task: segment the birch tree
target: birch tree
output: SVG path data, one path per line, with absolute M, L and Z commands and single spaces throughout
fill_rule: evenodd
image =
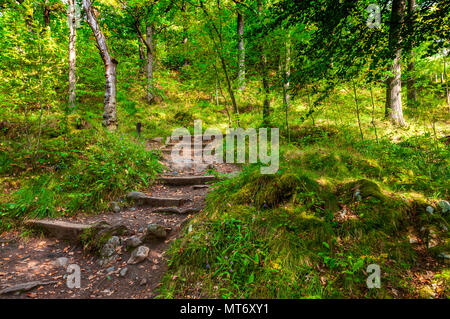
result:
M 105 92 L 104 107 L 103 120 L 102 124 L 110 130 L 115 130 L 117 127 L 117 121 L 116 98 L 117 94 L 116 83 L 116 69 L 118 62 L 111 56 L 104 36 L 100 28 L 91 0 L 83 0 L 83 8 L 86 13 L 88 23 L 93 32 L 99 52 L 105 67 Z

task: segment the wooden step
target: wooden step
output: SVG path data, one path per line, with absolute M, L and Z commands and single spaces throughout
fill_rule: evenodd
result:
M 211 175 L 208 175 L 204 176 L 178 176 L 174 177 L 166 176 L 160 178 L 160 181 L 168 185 L 177 186 L 181 186 L 194 185 L 203 184 L 208 182 L 212 182 L 217 180 L 216 176 Z
M 163 207 L 168 207 L 173 206 L 178 207 L 192 200 L 185 198 L 178 198 L 158 197 L 154 197 L 138 192 L 132 192 L 127 195 L 127 199 L 134 201 L 140 206 Z
M 41 220 L 32 219 L 24 222 L 26 226 L 44 231 L 52 236 L 62 240 L 67 240 L 76 242 L 79 241 L 81 233 L 92 226 L 88 224 L 78 224 L 64 221 L 43 219 Z

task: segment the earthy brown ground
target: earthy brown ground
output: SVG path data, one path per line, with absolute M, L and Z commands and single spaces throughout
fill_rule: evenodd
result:
M 124 224 L 133 234 L 140 235 L 149 223 L 155 223 L 165 226 L 169 231 L 168 237 L 162 241 L 145 244 L 150 250 L 149 256 L 142 262 L 135 265 L 127 265 L 131 253 L 122 246 L 117 250 L 118 258 L 106 265 L 100 266 L 98 262 L 98 257 L 84 252 L 81 246 L 52 238 L 38 237 L 34 235 L 22 237 L 18 231 L 1 234 L 0 239 L 0 289 L 31 281 L 56 282 L 51 284 L 38 286 L 28 291 L 0 295 L 0 298 L 152 298 L 157 295 L 156 288 L 160 285 L 160 281 L 166 270 L 167 264 L 165 254 L 172 241 L 179 237 L 182 228 L 192 215 L 186 214 L 172 214 L 151 212 L 155 207 L 132 207 L 124 209 L 120 213 L 107 212 L 94 216 L 79 215 L 72 218 L 62 220 L 89 224 L 103 220 L 111 224 Z M 156 197 L 190 198 L 192 200 L 179 208 L 203 208 L 205 204 L 205 197 L 210 188 L 196 189 L 192 186 L 169 186 L 157 184 L 147 190 L 146 194 Z M 81 272 L 81 288 L 69 289 L 66 284 L 66 269 L 55 264 L 56 258 L 65 257 L 69 259 L 69 264 L 76 264 L 80 266 Z M 167 153 L 162 161 L 170 168 L 164 174 L 172 176 L 206 175 L 211 168 L 204 166 L 193 168 L 174 168 Z M 229 174 L 238 171 L 237 166 L 225 164 L 214 164 L 214 170 L 222 174 Z M 120 277 L 120 272 L 124 267 L 128 268 L 126 275 Z M 151 143 L 151 147 L 159 147 L 158 143 Z

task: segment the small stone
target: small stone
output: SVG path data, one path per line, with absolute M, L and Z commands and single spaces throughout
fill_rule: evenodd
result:
M 135 264 L 139 263 L 143 261 L 147 258 L 148 255 L 150 250 L 148 247 L 144 246 L 140 246 L 134 250 L 131 255 L 131 256 L 127 262 L 129 264 Z
M 120 274 L 121 277 L 125 277 L 128 271 L 128 268 L 126 267 L 122 269 L 121 269 L 119 274 Z
M 141 245 L 142 243 L 141 239 L 140 238 L 136 236 L 133 236 L 126 239 L 125 244 L 127 248 L 135 248 Z
M 448 213 L 446 212 L 450 211 L 450 203 L 448 201 L 444 200 L 440 200 L 438 203 L 438 205 L 442 210 L 443 213 Z
M 443 252 L 439 253 L 438 256 L 439 258 L 448 259 L 446 260 L 450 259 L 450 254 Z
M 116 267 L 112 266 L 106 269 L 107 274 L 108 273 L 112 272 L 116 269 L 114 268 Z
M 426 207 L 426 212 L 427 212 L 432 215 L 434 211 L 433 207 L 429 206 Z
M 355 197 L 357 201 L 361 201 L 362 199 L 362 197 L 359 191 L 358 191 L 355 193 Z
M 100 256 L 103 257 L 110 257 L 114 255 L 116 251 L 116 248 L 120 245 L 120 241 L 119 237 L 115 236 L 112 236 L 105 244 L 102 248 L 100 252 Z
M 64 257 L 60 257 L 58 258 L 54 261 L 54 265 L 58 267 L 66 268 L 69 262 L 68 258 Z
M 121 209 L 118 203 L 114 201 L 110 203 L 110 208 L 114 213 L 118 213 L 122 210 Z
M 161 225 L 157 224 L 149 224 L 148 223 L 147 228 L 144 238 L 146 239 L 144 240 L 159 239 L 164 239 L 167 237 L 167 233 L 165 227 Z
M 147 279 L 145 278 L 143 278 L 140 283 L 141 286 L 143 286 L 147 284 Z

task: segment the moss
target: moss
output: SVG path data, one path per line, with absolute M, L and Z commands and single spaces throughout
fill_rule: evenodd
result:
M 80 237 L 84 252 L 91 252 L 97 255 L 99 254 L 101 249 L 112 236 L 121 235 L 128 233 L 128 231 L 126 227 L 122 225 L 118 225 L 112 226 L 105 222 L 102 221 L 95 224 L 91 227 L 83 231 Z
M 378 199 L 382 201 L 386 201 L 389 199 L 383 193 L 377 183 L 366 179 L 359 179 L 361 180 L 354 181 L 340 185 L 338 188 L 338 193 L 346 204 L 357 199 L 356 193 L 359 193 L 362 199 L 372 197 Z

